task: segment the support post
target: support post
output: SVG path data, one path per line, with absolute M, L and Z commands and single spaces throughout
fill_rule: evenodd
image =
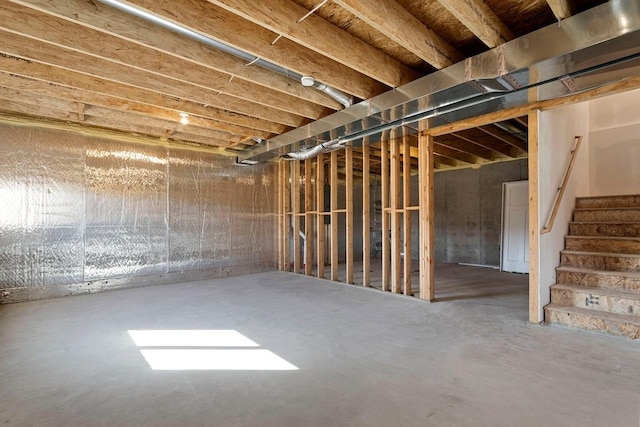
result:
M 435 253 L 434 224 L 434 165 L 433 150 L 434 140 L 432 136 L 426 133 L 427 127 L 427 122 L 423 120 L 420 124 L 420 131 L 418 136 L 419 150 L 419 212 L 420 234 L 420 298 L 429 301 L 433 301 L 435 297 L 435 261 L 434 257 Z
M 537 111 L 528 114 L 528 146 L 529 218 L 529 321 L 533 323 L 540 323 L 544 320 L 541 311 L 539 295 L 539 273 L 540 231 L 538 190 L 539 184 L 539 178 L 538 173 L 539 167 L 538 162 L 539 154 L 539 112 Z

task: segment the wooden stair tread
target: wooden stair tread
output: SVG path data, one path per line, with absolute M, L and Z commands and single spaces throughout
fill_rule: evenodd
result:
M 561 253 L 565 254 L 574 255 L 597 256 L 621 257 L 636 257 L 634 258 L 640 257 L 640 253 L 618 253 L 596 252 L 577 251 L 573 250 L 562 250 Z
M 571 221 L 570 224 L 578 224 L 582 225 L 593 224 L 617 225 L 627 225 L 640 224 L 640 221 L 614 221 L 610 222 L 606 221 Z
M 594 196 L 588 196 L 576 197 L 576 199 L 581 200 L 587 200 L 608 199 L 620 198 L 631 197 L 640 197 L 640 194 L 621 194 L 620 195 L 616 195 Z
M 617 271 L 594 269 L 584 268 L 568 266 L 561 266 L 556 268 L 556 271 L 562 271 L 576 273 L 590 274 L 608 276 L 619 276 L 629 278 L 635 278 L 640 279 L 640 272 Z
M 554 304 L 550 304 L 545 307 L 545 310 L 552 310 L 561 312 L 570 313 L 597 318 L 613 322 L 616 322 L 632 324 L 640 327 L 640 317 L 629 315 L 613 313 L 582 308 L 571 306 L 563 306 Z
M 574 208 L 574 212 L 579 211 L 635 211 L 640 210 L 640 207 L 636 206 L 625 206 L 621 207 L 592 207 L 578 208 Z
M 556 284 L 551 286 L 551 289 L 567 290 L 572 291 L 584 293 L 587 292 L 600 295 L 605 295 L 611 297 L 617 297 L 627 299 L 640 300 L 640 293 L 636 292 L 621 291 L 604 288 L 592 287 L 586 287 L 577 285 L 563 284 Z
M 566 238 L 582 240 L 592 239 L 595 240 L 606 240 L 627 241 L 636 241 L 640 242 L 640 237 L 630 237 L 608 236 L 593 236 L 575 235 L 570 236 L 566 236 Z

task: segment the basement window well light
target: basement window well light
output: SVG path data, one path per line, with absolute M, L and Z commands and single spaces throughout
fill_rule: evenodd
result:
M 259 348 L 259 344 L 234 330 L 128 330 L 130 337 L 138 347 L 142 347 L 140 351 L 152 370 L 299 370 L 295 366 L 268 350 Z

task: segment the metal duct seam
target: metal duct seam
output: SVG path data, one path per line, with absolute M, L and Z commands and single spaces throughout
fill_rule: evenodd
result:
M 330 141 L 322 143 L 309 149 L 288 153 L 284 159 L 289 160 L 305 160 L 313 158 L 317 156 L 322 153 L 330 152 L 343 147 L 347 143 L 339 139 L 335 139 Z
M 275 64 L 211 38 L 162 18 L 146 11 L 117 0 L 98 0 L 99 2 L 149 22 L 178 34 L 182 35 L 226 53 L 247 61 L 248 64 L 254 64 L 283 75 L 300 81 L 303 76 L 298 73 Z M 313 87 L 329 96 L 347 108 L 353 104 L 353 99 L 348 95 L 339 90 L 322 83 L 316 82 Z

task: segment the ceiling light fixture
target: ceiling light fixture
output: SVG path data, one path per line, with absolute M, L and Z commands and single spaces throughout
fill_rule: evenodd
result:
M 187 125 L 189 122 L 189 116 L 188 114 L 183 112 L 184 113 L 180 113 L 180 117 L 181 117 L 180 121 L 183 125 Z

